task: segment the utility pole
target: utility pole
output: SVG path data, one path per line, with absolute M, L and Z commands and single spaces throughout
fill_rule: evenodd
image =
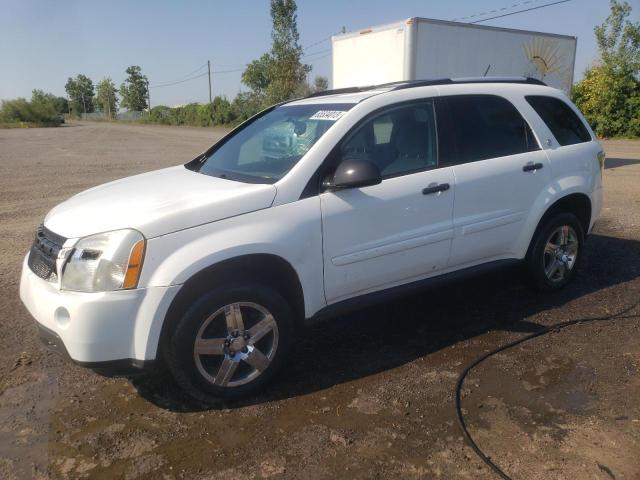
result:
M 110 100 L 111 92 L 111 87 L 109 83 L 109 87 L 107 91 L 107 101 L 108 115 L 108 119 L 111 120 Z
M 212 126 L 214 122 L 214 112 L 212 100 L 212 94 L 211 75 L 210 60 L 207 61 L 208 71 L 209 91 L 209 101 L 211 118 Z
M 150 115 L 151 107 L 150 96 L 150 92 L 148 79 L 146 79 L 147 93 L 148 107 L 149 113 L 149 117 Z
M 212 101 L 212 92 L 211 77 L 211 73 L 210 62 L 209 60 L 207 61 L 208 69 L 209 88 L 209 102 L 211 105 Z

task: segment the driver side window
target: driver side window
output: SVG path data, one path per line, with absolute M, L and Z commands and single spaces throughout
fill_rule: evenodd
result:
M 418 103 L 397 107 L 385 111 L 365 121 L 361 127 L 342 145 L 341 152 L 342 159 L 351 158 L 358 158 L 370 161 L 376 164 L 382 174 L 383 178 L 397 176 L 437 167 L 437 147 L 434 109 L 431 101 L 422 101 Z

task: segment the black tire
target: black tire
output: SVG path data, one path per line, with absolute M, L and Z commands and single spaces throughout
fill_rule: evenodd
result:
M 529 249 L 526 260 L 526 264 L 530 280 L 536 289 L 547 292 L 559 290 L 566 286 L 573 278 L 578 268 L 583 255 L 584 235 L 584 231 L 581 223 L 576 216 L 570 213 L 558 213 L 546 219 L 537 229 Z M 564 226 L 568 226 L 575 235 L 577 243 L 577 252 L 575 255 L 575 259 L 570 269 L 563 269 L 564 274 L 562 278 L 553 279 L 548 276 L 545 270 L 545 246 L 557 230 Z M 548 252 L 546 258 L 549 263 L 549 256 Z
M 215 403 L 217 399 L 243 397 L 260 389 L 274 376 L 282 365 L 290 344 L 293 330 L 293 315 L 290 307 L 284 298 L 275 290 L 260 284 L 228 285 L 199 297 L 177 322 L 174 328 L 163 342 L 163 355 L 166 365 L 180 387 L 193 398 L 206 403 Z M 221 386 L 213 383 L 213 378 L 206 378 L 201 371 L 208 372 L 203 360 L 196 360 L 210 357 L 195 355 L 195 341 L 207 319 L 222 308 L 230 304 L 251 303 L 262 307 L 270 313 L 277 326 L 271 333 L 277 336 L 276 345 L 270 363 L 256 378 L 236 386 Z M 220 363 L 234 359 L 243 367 L 248 367 L 238 358 L 242 355 L 224 351 L 229 353 L 211 355 L 211 359 L 215 361 L 219 358 Z M 240 373 L 236 369 L 231 378 Z M 243 305 L 242 309 L 248 308 L 251 314 L 251 308 Z M 211 375 L 216 376 L 213 366 Z M 215 318 L 211 323 L 220 321 Z M 247 315 L 244 309 L 242 315 Z

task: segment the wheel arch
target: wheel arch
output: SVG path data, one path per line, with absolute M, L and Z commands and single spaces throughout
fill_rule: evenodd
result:
M 590 197 L 586 194 L 581 192 L 574 192 L 557 199 L 547 208 L 541 216 L 530 240 L 527 252 L 527 256 L 529 256 L 534 241 L 538 233 L 547 220 L 558 213 L 573 213 L 578 219 L 583 229 L 584 236 L 587 235 L 591 223 L 592 211 L 592 205 Z
M 287 300 L 293 311 L 296 327 L 301 326 L 305 317 L 305 305 L 302 284 L 294 267 L 286 259 L 274 254 L 253 253 L 226 259 L 206 267 L 191 276 L 182 286 L 170 305 L 163 322 L 158 346 L 161 350 L 163 342 L 181 316 L 192 303 L 202 294 L 222 285 L 234 282 L 251 281 L 262 283 L 274 289 Z

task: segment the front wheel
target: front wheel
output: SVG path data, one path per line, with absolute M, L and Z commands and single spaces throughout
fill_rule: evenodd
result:
M 276 372 L 283 362 L 289 344 L 292 331 L 292 313 L 287 303 L 275 290 L 257 284 L 251 285 L 226 287 L 200 297 L 178 322 L 173 333 L 166 343 L 164 355 L 168 366 L 177 382 L 188 394 L 201 401 L 210 402 L 218 398 L 232 398 L 246 395 L 262 387 Z
M 552 291 L 561 289 L 570 282 L 574 275 L 578 264 L 581 259 L 584 240 L 583 228 L 576 216 L 570 213 L 562 213 L 554 216 L 545 222 L 538 230 L 532 242 L 532 247 L 528 255 L 527 261 L 529 273 L 535 287 L 543 291 Z

